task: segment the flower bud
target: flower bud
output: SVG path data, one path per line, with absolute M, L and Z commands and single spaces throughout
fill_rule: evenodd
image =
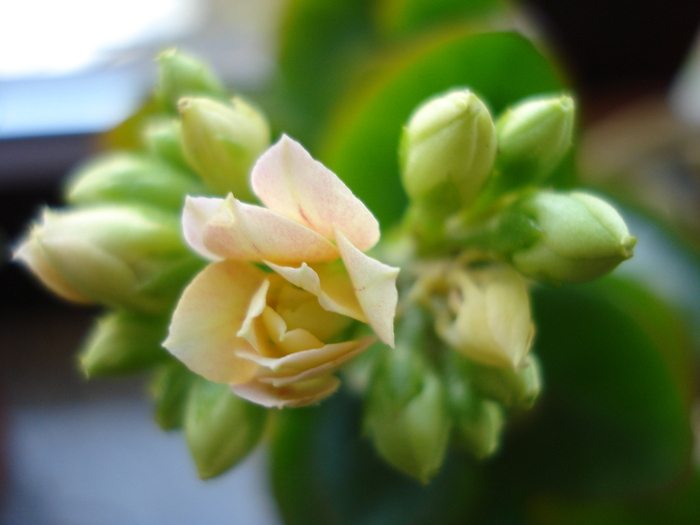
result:
M 156 313 L 169 309 L 184 285 L 202 263 L 188 252 L 182 243 L 177 217 L 152 209 L 118 206 L 105 206 L 58 212 L 45 210 L 39 224 L 35 224 L 17 249 L 14 257 L 27 265 L 47 287 L 67 299 L 82 302 L 98 302 L 109 306 L 131 309 L 144 313 Z
M 453 91 L 425 103 L 414 112 L 403 132 L 400 153 L 400 160 L 403 184 L 412 202 L 426 209 L 429 213 L 444 216 L 472 203 L 486 181 L 492 169 L 496 152 L 496 138 L 494 125 L 490 114 L 483 102 L 468 90 Z
M 168 317 L 148 317 L 125 311 L 117 311 L 101 316 L 94 325 L 79 355 L 80 365 L 87 377 L 102 375 L 114 375 L 134 373 L 169 358 L 169 353 L 159 345 L 165 338 L 169 321 Z
M 227 385 L 214 383 L 198 378 L 192 387 L 186 408 L 184 426 L 187 441 L 201 479 L 207 479 L 220 475 L 240 461 L 252 450 L 262 437 L 267 417 L 267 410 L 257 405 L 248 402 L 234 395 Z
M 541 375 L 539 363 L 532 353 L 524 358 L 519 367 L 515 368 L 499 368 L 486 366 L 475 363 L 469 364 L 469 377 L 475 391 L 484 397 L 496 400 L 504 406 L 509 408 L 530 409 L 541 391 Z
M 399 340 L 394 350 L 383 344 L 383 352 L 378 358 L 373 376 L 367 393 L 364 424 L 365 432 L 371 437 L 378 452 L 386 461 L 400 471 L 425 483 L 436 474 L 444 459 L 451 428 L 451 422 L 445 398 L 444 386 L 422 353 L 425 337 L 415 337 L 415 330 L 410 326 L 403 332 L 399 330 Z M 403 327 L 412 322 L 405 320 Z
M 502 407 L 498 402 L 475 395 L 464 377 L 450 377 L 448 381 L 448 398 L 452 412 L 456 436 L 459 441 L 478 458 L 484 458 L 492 455 L 498 450 L 505 421 L 505 415 Z
M 132 153 L 114 153 L 99 157 L 78 170 L 71 178 L 65 190 L 65 197 L 68 203 L 76 205 L 93 204 L 105 202 L 124 203 L 141 203 L 178 212 L 183 207 L 186 194 L 202 193 L 203 187 L 200 182 L 187 174 L 153 157 Z
M 160 428 L 167 431 L 181 428 L 184 423 L 184 414 L 189 392 L 197 377 L 177 360 L 172 360 L 160 366 L 150 382 L 149 390 L 154 401 L 155 410 L 154 417 Z
M 168 118 L 156 117 L 147 122 L 143 129 L 143 141 L 147 149 L 155 156 L 165 161 L 171 165 L 184 171 L 190 173 L 191 169 L 185 159 L 181 144 L 180 133 L 180 121 Z
M 534 333 L 534 326 L 531 319 L 529 297 L 525 282 L 518 272 L 505 265 L 470 268 L 457 267 L 449 270 L 445 277 L 447 290 L 443 308 L 436 308 L 436 333 L 456 351 L 474 361 L 496 367 L 517 368 L 530 349 Z
M 179 107 L 182 120 L 182 145 L 186 160 L 212 190 L 222 195 L 232 192 L 236 198 L 250 201 L 254 200 L 248 181 L 248 175 L 256 159 L 268 147 L 270 140 L 270 130 L 265 117 L 256 109 L 239 98 L 234 98 L 229 105 L 205 98 L 186 98 L 181 100 Z
M 613 207 L 597 197 L 579 192 L 568 194 L 549 192 L 540 192 L 517 203 L 514 210 L 528 217 L 540 234 L 538 239 L 528 247 L 511 253 L 512 263 L 520 272 L 540 280 L 558 283 L 579 283 L 589 281 L 607 274 L 623 261 L 631 257 L 636 238 L 630 235 L 624 220 Z
M 227 96 L 226 90 L 222 83 L 209 66 L 190 55 L 180 52 L 175 49 L 165 50 L 158 58 L 159 66 L 159 80 L 156 93 L 169 110 L 176 111 L 180 98 L 187 96 L 204 96 L 224 100 Z
M 568 96 L 529 99 L 509 109 L 499 118 L 496 126 L 498 137 L 498 165 L 500 169 L 501 186 L 518 186 L 542 182 L 557 166 L 571 146 L 574 120 L 575 105 L 572 98 Z

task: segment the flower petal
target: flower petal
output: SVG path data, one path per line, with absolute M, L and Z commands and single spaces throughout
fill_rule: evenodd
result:
M 265 273 L 253 265 L 235 261 L 225 261 L 208 265 L 185 289 L 173 314 L 168 337 L 162 345 L 193 371 L 212 381 L 226 383 L 243 383 L 251 380 L 258 368 L 257 364 L 237 356 L 236 351 L 250 348 L 249 342 L 237 335 L 244 321 L 251 300 L 265 280 Z
M 227 259 L 251 261 L 271 260 L 279 264 L 297 263 L 301 261 L 317 262 L 322 261 L 332 261 L 338 258 L 337 248 L 324 237 L 312 230 L 283 216 L 261 207 L 242 203 L 229 195 L 216 212 L 207 222 L 202 237 L 203 244 L 210 252 Z
M 341 232 L 337 230 L 336 239 L 338 248 L 353 285 L 355 294 L 370 325 L 381 341 L 393 347 L 394 343 L 394 320 L 398 296 L 396 281 L 400 269 L 386 265 L 366 255 L 356 248 Z
M 367 208 L 335 174 L 313 158 L 299 143 L 284 135 L 281 139 L 260 157 L 252 170 L 251 179 L 253 190 L 266 207 L 312 229 L 327 238 L 334 239 L 334 230 L 341 231 L 351 243 L 359 249 L 364 251 L 374 246 L 380 237 L 378 221 Z
M 368 321 L 355 295 L 352 282 L 342 266 L 333 264 L 319 264 L 312 267 L 303 262 L 299 268 L 277 265 L 269 261 L 263 261 L 272 269 L 291 283 L 315 295 L 318 299 L 319 303 L 324 309 L 344 315 L 363 322 Z
M 204 243 L 204 235 L 207 223 L 215 215 L 224 202 L 224 199 L 219 198 L 197 197 L 187 196 L 185 202 L 182 214 L 182 223 L 183 233 L 186 241 L 189 246 L 205 258 L 214 261 L 222 260 L 222 257 L 214 253 L 207 249 Z
M 254 380 L 247 383 L 231 386 L 232 390 L 236 395 L 254 403 L 267 407 L 275 407 L 279 408 L 290 407 L 300 407 L 309 405 L 329 396 L 336 391 L 340 384 L 340 380 L 331 375 L 330 375 L 281 387 L 274 387 L 273 385 Z

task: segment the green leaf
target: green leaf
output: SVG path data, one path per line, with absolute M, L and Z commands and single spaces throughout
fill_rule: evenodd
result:
M 489 104 L 493 114 L 529 95 L 562 90 L 562 83 L 544 56 L 523 36 L 511 32 L 478 34 L 460 29 L 439 34 L 386 56 L 377 65 L 372 76 L 338 102 L 335 115 L 321 145 L 319 158 L 340 176 L 363 202 L 373 211 L 384 227 L 396 222 L 400 218 L 406 204 L 406 199 L 399 180 L 397 153 L 402 127 L 415 107 L 427 98 L 454 87 L 468 87 Z
M 691 368 L 690 353 L 683 328 L 676 314 L 638 284 L 608 278 L 589 285 L 572 288 L 538 288 L 533 296 L 537 331 L 535 347 L 544 371 L 545 393 L 528 425 L 511 434 L 496 465 L 499 483 L 510 486 L 516 493 L 541 492 L 574 496 L 621 496 L 661 489 L 671 483 L 689 466 L 692 441 L 688 410 L 688 372 Z M 685 369 L 685 379 L 678 376 Z
M 384 34 L 394 37 L 405 37 L 426 29 L 442 24 L 453 24 L 457 21 L 462 22 L 478 17 L 496 14 L 504 8 L 506 3 L 502 0 L 382 0 L 377 2 L 376 15 L 376 23 Z
M 429 523 L 464 523 L 480 493 L 475 466 L 466 456 L 455 453 L 448 457 L 444 468 L 426 487 L 397 472 L 377 457 L 368 439 L 360 438 L 361 402 L 341 391 L 318 407 L 288 410 L 279 413 L 271 446 L 272 463 L 271 467 L 273 487 L 284 521 L 289 525 L 415 525 Z

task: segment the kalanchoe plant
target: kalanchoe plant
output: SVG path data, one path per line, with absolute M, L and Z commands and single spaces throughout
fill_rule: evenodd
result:
M 381 242 L 377 219 L 338 177 L 285 134 L 271 147 L 268 120 L 253 106 L 237 97 L 229 99 L 212 71 L 191 57 L 171 50 L 160 58 L 161 77 L 156 96 L 162 109 L 143 123 L 143 149 L 106 154 L 77 171 L 66 188 L 67 210 L 45 212 L 14 253 L 54 292 L 69 300 L 102 304 L 109 310 L 97 322 L 80 355 L 81 367 L 91 376 L 152 370 L 156 422 L 166 430 L 182 427 L 201 477 L 218 476 L 243 458 L 260 441 L 275 407 L 288 409 L 318 403 L 338 389 L 343 368 L 363 353 L 364 380 L 351 382 L 365 402 L 364 429 L 381 456 L 397 470 L 426 483 L 439 471 L 452 442 L 482 459 L 495 453 L 512 412 L 531 408 L 543 384 L 537 359 L 531 350 L 535 333 L 528 289 L 533 279 L 548 282 L 583 282 L 606 274 L 631 255 L 634 241 L 616 210 L 600 199 L 584 193 L 557 193 L 543 187 L 571 144 L 574 102 L 567 96 L 533 98 L 509 109 L 494 123 L 486 103 L 469 90 L 455 90 L 427 101 L 417 109 L 405 127 L 399 154 L 403 183 L 411 202 L 402 224 Z

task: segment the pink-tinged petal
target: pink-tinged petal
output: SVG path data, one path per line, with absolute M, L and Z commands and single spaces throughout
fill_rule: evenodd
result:
M 355 294 L 350 278 L 341 265 L 321 264 L 312 267 L 303 262 L 299 268 L 278 265 L 268 261 L 264 261 L 268 266 L 291 283 L 315 295 L 318 299 L 320 305 L 326 310 L 344 315 L 363 322 L 368 321 Z
M 229 195 L 224 203 L 208 221 L 203 233 L 202 240 L 207 250 L 226 259 L 253 261 L 271 260 L 279 264 L 297 263 L 301 261 L 318 262 L 336 260 L 339 255 L 336 247 L 328 240 L 316 232 L 288 218 L 261 207 L 240 202 Z
M 243 383 L 251 380 L 258 367 L 255 363 L 237 356 L 235 352 L 250 348 L 249 342 L 237 335 L 246 317 L 250 302 L 265 280 L 265 273 L 253 265 L 235 261 L 226 261 L 210 264 L 196 276 L 184 291 L 172 317 L 169 334 L 163 346 L 193 371 L 212 381 L 226 383 Z
M 193 197 L 187 196 L 182 214 L 182 223 L 183 233 L 186 241 L 189 246 L 205 258 L 214 261 L 220 261 L 222 257 L 210 251 L 204 244 L 204 235 L 207 223 L 213 218 L 224 203 L 224 199 L 219 198 L 197 197 Z
M 314 230 L 329 239 L 334 239 L 334 230 L 341 231 L 349 241 L 359 249 L 364 251 L 374 246 L 379 239 L 380 235 L 378 222 L 367 208 L 335 174 L 313 158 L 299 143 L 284 135 L 281 139 L 261 156 L 252 170 L 251 179 L 253 190 L 266 207 Z
M 340 384 L 340 379 L 330 375 L 281 387 L 275 387 L 269 384 L 254 380 L 244 384 L 235 385 L 231 387 L 233 392 L 240 397 L 257 404 L 270 408 L 300 407 L 309 405 L 328 397 L 336 391 Z
M 398 296 L 396 281 L 400 269 L 386 265 L 366 255 L 357 249 L 339 230 L 336 234 L 336 241 L 354 288 L 355 294 L 366 316 L 368 322 L 381 341 L 393 347 L 394 343 L 394 320 Z

